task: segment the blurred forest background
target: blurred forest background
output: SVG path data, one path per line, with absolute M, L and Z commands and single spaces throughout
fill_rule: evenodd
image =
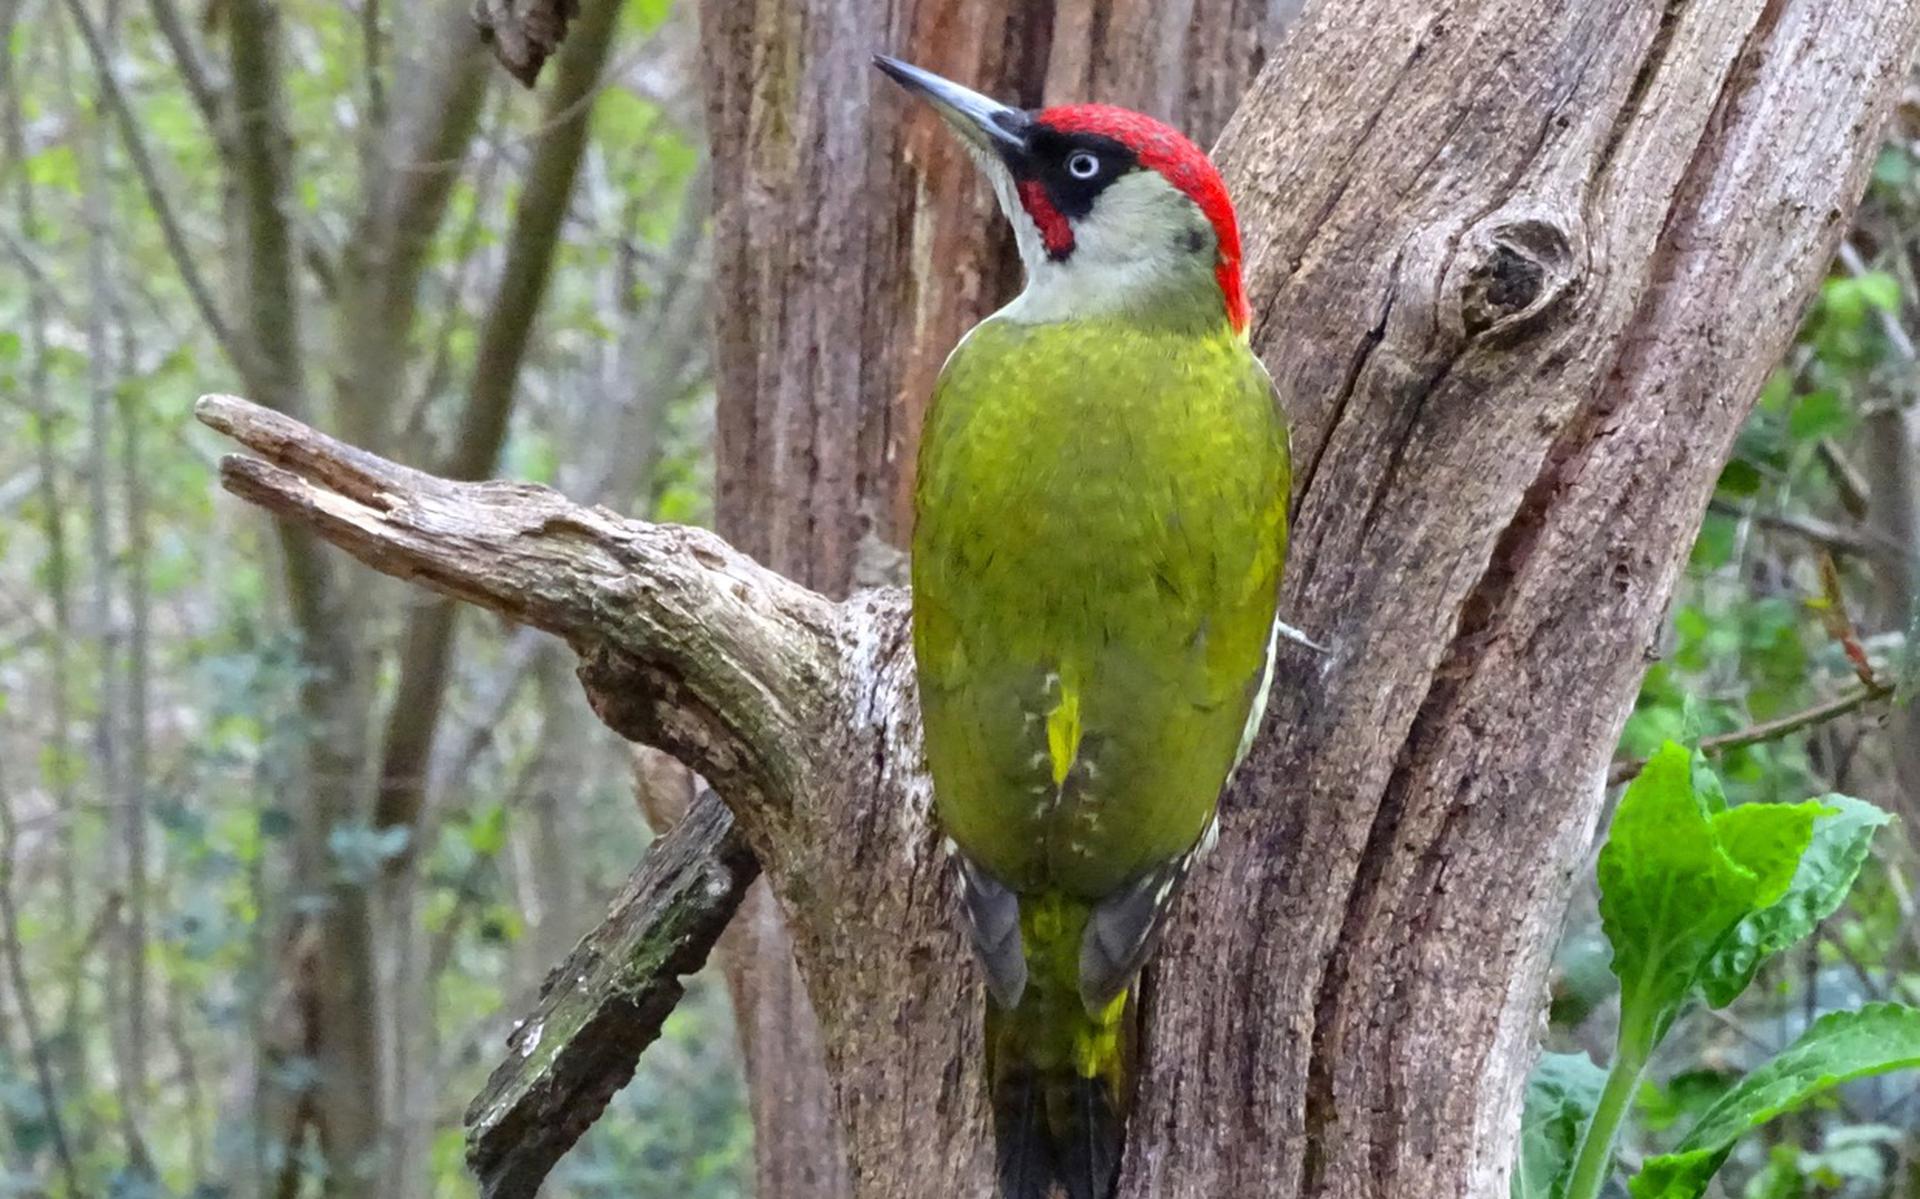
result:
M 632 514 L 702 524 L 712 514 L 711 251 L 697 32 L 690 7 L 665 0 L 584 0 L 576 31 L 535 92 L 514 84 L 473 36 L 467 5 L 323 0 L 0 0 L 0 872 L 0 1195 L 306 1195 L 345 1163 L 379 1157 L 379 1196 L 469 1196 L 459 1118 L 544 975 L 596 921 L 683 781 L 611 736 L 586 708 L 567 648 L 380 579 L 218 493 L 216 441 L 189 414 L 203 391 L 242 392 L 397 459 L 460 477 L 530 478 Z M 1642 1153 L 1821 1012 L 1884 997 L 1920 1003 L 1920 711 L 1888 702 L 1917 616 L 1915 349 L 1920 307 L 1920 107 L 1905 106 L 1856 227 L 1727 467 L 1618 756 L 1629 764 L 1669 736 L 1708 740 L 1738 801 L 1849 791 L 1904 815 L 1902 835 L 1883 837 L 1849 907 L 1727 1014 L 1696 1018 L 1642 1097 Z M 752 1133 L 725 985 L 701 976 L 628 1087 L 542 1193 L 716 1199 L 752 1192 Z M 1727 1196 L 1920 1196 L 1920 1097 L 1898 1076 L 1776 1125 L 1722 1176 Z M 1554 1044 L 1603 1046 L 1610 986 L 1589 900 L 1576 902 L 1554 989 Z M 374 1080 L 323 1146 L 312 1079 L 323 1067 Z M 351 914 L 317 935 L 300 917 L 324 905 Z

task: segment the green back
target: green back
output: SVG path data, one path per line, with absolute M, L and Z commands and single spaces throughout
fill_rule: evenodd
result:
M 1058 891 L 1090 900 L 1110 893 L 1139 871 L 1189 851 L 1202 833 L 1235 757 L 1264 667 L 1285 543 L 1289 467 L 1286 433 L 1266 372 L 1231 329 L 1154 328 L 1113 318 L 1028 326 L 994 317 L 969 334 L 943 370 L 921 444 L 913 553 L 914 631 L 928 754 L 942 825 L 969 857 L 1019 892 Z

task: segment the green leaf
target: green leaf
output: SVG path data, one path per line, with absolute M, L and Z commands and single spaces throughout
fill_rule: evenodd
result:
M 1792 409 L 1788 419 L 1788 429 L 1791 436 L 1798 441 L 1809 441 L 1845 432 L 1851 427 L 1852 417 L 1838 392 L 1830 388 L 1808 392 L 1802 396 Z
M 1702 989 L 1712 1007 L 1724 1007 L 1745 990 L 1760 967 L 1773 955 L 1801 940 L 1842 903 L 1867 857 L 1875 832 L 1890 821 L 1889 814 L 1869 803 L 1844 795 L 1829 795 L 1817 801 L 1825 810 L 1814 824 L 1812 837 L 1785 894 L 1775 903 L 1746 917 L 1707 963 L 1701 974 Z
M 1892 188 L 1901 188 L 1910 183 L 1914 175 L 1913 162 L 1905 150 L 1891 146 L 1883 148 L 1876 160 L 1872 175 L 1874 182 Z
M 1636 1037 L 1643 1052 L 1658 1041 L 1692 991 L 1704 965 L 1741 921 L 1784 896 L 1810 839 L 1819 803 L 1792 805 L 1752 804 L 1728 810 L 1710 771 L 1682 746 L 1670 741 L 1654 754 L 1622 798 L 1597 866 L 1602 924 L 1613 950 L 1613 971 L 1622 983 L 1622 1044 Z
M 474 820 L 468 835 L 470 846 L 478 854 L 484 856 L 497 855 L 505 846 L 507 830 L 507 808 L 501 803 L 491 803 L 484 807 Z
M 1768 375 L 1756 405 L 1764 410 L 1776 412 L 1785 410 L 1792 396 L 1795 380 L 1794 372 L 1784 368 L 1777 368 Z
M 80 190 L 80 174 L 77 158 L 71 145 L 66 140 L 50 146 L 27 159 L 27 173 L 30 180 L 36 187 L 49 188 L 77 194 Z
M 1831 279 L 1823 286 L 1817 312 L 1830 326 L 1822 332 L 1831 332 L 1835 329 L 1855 329 L 1864 322 L 1867 312 L 1868 299 L 1865 291 L 1853 277 Z
M 1561 1199 L 1565 1194 L 1580 1133 L 1590 1119 L 1606 1080 L 1606 1072 L 1593 1064 L 1587 1054 L 1548 1054 L 1543 1054 L 1528 1080 L 1523 1106 L 1519 1153 L 1510 1188 L 1512 1199 Z
M 1671 1153 L 1649 1159 L 1630 1183 L 1632 1199 L 1698 1199 L 1740 1136 L 1849 1080 L 1920 1066 L 1920 1009 L 1894 1004 L 1875 1004 L 1857 1011 L 1832 1013 L 1818 1020 L 1801 1038 L 1772 1060 L 1752 1072 L 1713 1106 Z
M 1900 299 L 1899 283 L 1894 276 L 1884 271 L 1869 271 L 1858 276 L 1855 281 L 1861 295 L 1869 304 L 1885 312 L 1894 312 L 1898 310 Z

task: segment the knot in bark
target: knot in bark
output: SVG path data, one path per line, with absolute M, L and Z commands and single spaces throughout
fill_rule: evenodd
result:
M 1459 294 L 1461 325 L 1469 338 L 1511 332 L 1531 324 L 1569 292 L 1574 281 L 1572 243 L 1568 233 L 1555 222 L 1538 217 L 1504 218 L 1486 223 L 1468 233 L 1466 251 L 1471 256 Z

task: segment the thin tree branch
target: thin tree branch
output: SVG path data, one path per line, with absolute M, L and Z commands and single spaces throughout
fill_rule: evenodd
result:
M 367 95 L 367 107 L 362 122 L 376 140 L 384 137 L 389 119 L 385 85 L 383 81 L 385 36 L 381 28 L 381 9 L 379 0 L 361 0 L 359 13 L 362 53 L 362 64 Z
M 161 231 L 163 240 L 194 306 L 226 357 L 244 374 L 253 361 L 252 350 L 237 337 L 200 270 L 140 130 L 139 122 L 118 82 L 99 30 L 80 0 L 67 0 L 67 7 L 96 66 L 101 91 L 119 124 L 123 143 Z
M 65 295 L 59 285 L 39 261 L 31 248 L 7 230 L 0 229 L 0 245 L 17 261 L 32 283 L 30 295 L 36 302 L 46 302 L 77 323 L 76 307 Z M 29 178 L 24 170 L 18 177 L 23 182 Z
M 425 85 L 409 89 L 413 99 L 395 118 L 366 174 L 364 205 L 347 239 L 339 273 L 345 361 L 337 377 L 337 410 L 347 434 L 367 444 L 385 444 L 393 400 L 405 375 L 410 335 L 415 323 L 420 278 L 467 155 L 491 75 L 466 6 L 457 0 L 442 0 L 433 37 L 436 50 Z
M 76 1162 L 67 1139 L 44 1026 L 25 965 L 17 901 L 13 889 L 17 839 L 11 796 L 5 793 L 6 780 L 0 778 L 0 943 L 5 949 L 9 981 L 14 995 L 15 1008 L 26 1036 L 47 1124 L 49 1140 L 71 1195 L 83 1194 Z
M 519 374 L 541 305 L 588 137 L 588 111 L 584 110 L 540 142 L 529 170 L 508 244 L 506 265 L 485 321 L 454 451 L 443 471 L 454 479 L 477 479 L 490 473 L 505 441 Z M 455 636 L 456 612 L 449 600 L 412 609 L 405 628 L 400 672 L 383 745 L 374 821 L 377 828 L 415 827 L 426 793 L 426 767 L 437 730 Z M 592 88 L 611 50 L 622 0 L 588 0 L 578 36 L 561 56 L 558 85 L 548 101 L 549 111 L 564 111 Z M 390 861 L 389 869 L 402 869 L 413 859 L 401 854 Z
M 469 286 L 485 257 L 477 252 L 481 234 L 490 227 L 497 182 L 507 173 L 501 169 L 505 160 L 496 141 L 510 94 L 503 89 L 482 120 L 480 136 L 489 148 L 480 154 L 470 184 L 472 198 L 464 222 L 454 234 L 448 258 L 453 265 L 440 282 L 441 307 L 427 340 L 435 346 L 417 393 L 399 427 L 397 443 L 408 458 L 438 459 L 440 454 L 427 435 L 426 423 L 433 404 L 446 388 L 453 366 L 454 331 L 471 320 Z
M 222 118 L 222 95 L 205 66 L 205 62 L 173 0 L 149 0 L 155 22 L 174 59 L 184 85 L 209 134 L 223 158 L 231 154 L 230 131 Z
M 1871 702 L 1889 697 L 1893 690 L 1890 685 L 1876 684 L 1858 686 L 1840 695 L 1789 715 L 1702 739 L 1697 748 L 1706 753 L 1715 754 L 1776 740 L 1841 717 Z M 1615 761 L 1609 772 L 1608 785 L 1617 785 L 1631 781 L 1646 765 L 1646 759 Z
M 292 187 L 280 54 L 279 13 L 255 0 L 245 0 L 230 11 L 236 115 L 234 174 L 245 237 L 244 295 L 253 336 L 248 348 L 259 359 L 243 373 L 251 387 L 263 389 L 266 403 L 300 417 L 307 411 L 301 314 L 295 279 L 295 239 L 287 211 Z
M 1824 438 L 1818 443 L 1817 452 L 1828 475 L 1835 487 L 1842 507 L 1855 519 L 1865 519 L 1869 510 L 1868 484 L 1862 472 L 1850 461 L 1831 438 Z
M 1863 558 L 1889 554 L 1903 558 L 1909 556 L 1907 550 L 1874 530 L 1846 527 L 1804 515 L 1780 512 L 1750 512 L 1732 503 L 1717 499 L 1710 502 L 1709 509 L 1719 514 L 1753 521 L 1764 528 L 1794 535 L 1832 552 Z

